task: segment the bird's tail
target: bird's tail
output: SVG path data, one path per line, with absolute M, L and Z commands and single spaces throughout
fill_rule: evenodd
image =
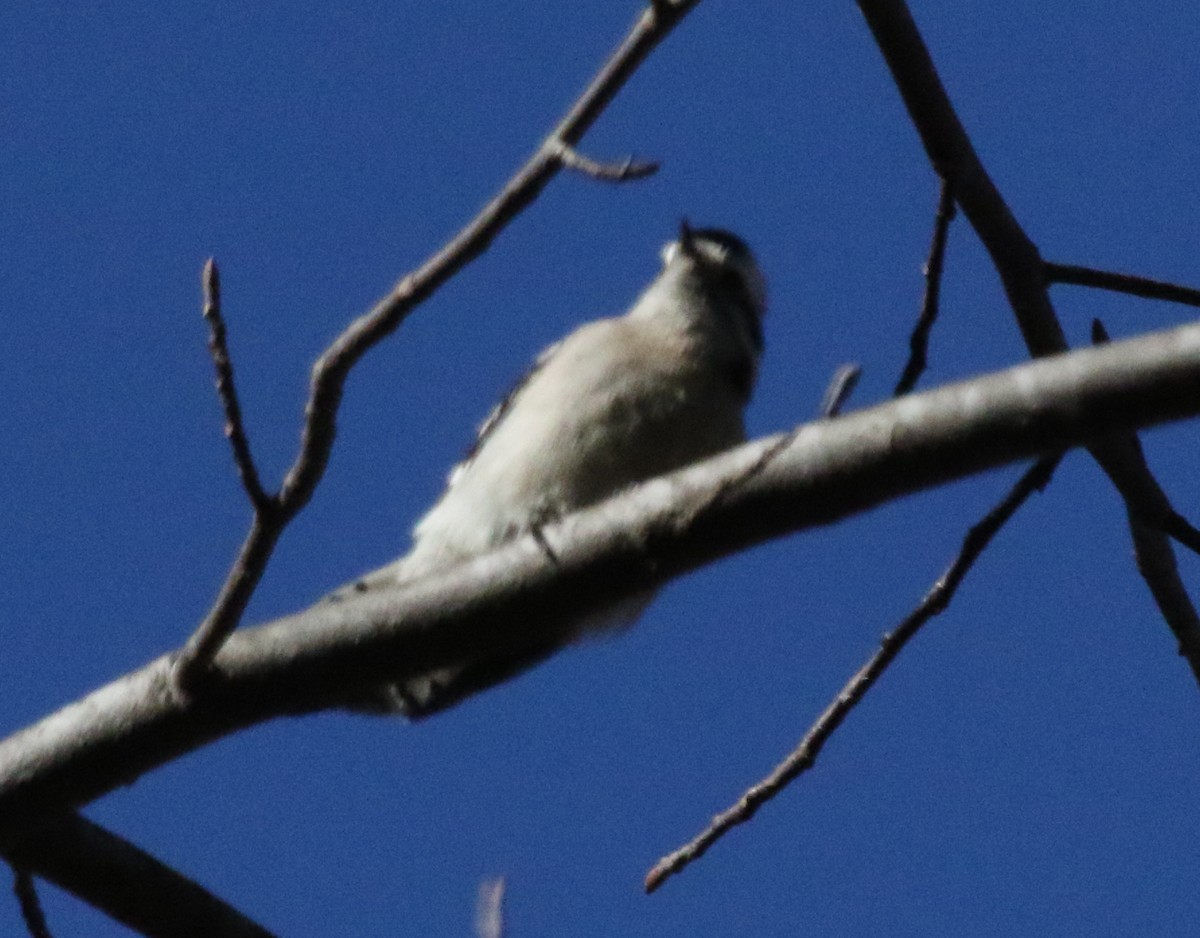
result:
M 597 637 L 630 627 L 653 599 L 653 592 L 636 596 L 592 614 L 573 626 L 570 639 L 565 643 L 561 635 L 512 646 L 498 653 L 441 668 L 402 681 L 372 688 L 346 705 L 349 709 L 370 714 L 399 714 L 410 720 L 420 720 L 455 706 L 468 698 L 509 680 L 543 662 L 567 644 L 588 637 Z

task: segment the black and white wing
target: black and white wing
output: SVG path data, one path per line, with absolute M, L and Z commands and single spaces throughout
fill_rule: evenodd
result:
M 461 477 L 511 409 L 519 395 L 562 346 L 561 340 L 544 349 L 504 396 L 491 410 L 479 426 L 474 440 L 458 463 L 449 472 L 445 491 L 441 497 L 452 488 Z

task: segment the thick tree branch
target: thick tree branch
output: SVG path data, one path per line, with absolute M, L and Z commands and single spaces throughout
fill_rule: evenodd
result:
M 700 857 L 718 840 L 734 827 L 751 819 L 762 805 L 773 798 L 802 773 L 813 767 L 825 744 L 924 624 L 947 608 L 959 586 L 983 551 L 1032 493 L 1044 489 L 1061 459 L 1061 454 L 1042 458 L 1020 478 L 1003 500 L 967 531 L 958 554 L 919 604 L 891 633 L 885 634 L 877 651 L 851 678 L 815 722 L 795 749 L 763 780 L 745 792 L 736 804 L 715 817 L 710 825 L 690 842 L 662 858 L 645 878 L 645 890 L 652 893 L 667 879 Z
M 206 938 L 219 935 L 225 938 L 270 938 L 272 934 L 202 887 L 134 845 L 76 814 L 64 813 L 47 819 L 4 849 L 9 862 L 63 888 L 115 920 L 151 938 Z
M 1018 223 L 984 167 L 952 105 L 904 0 L 858 0 L 859 6 L 880 49 L 936 172 L 953 184 L 956 201 L 981 240 L 999 274 L 1026 346 L 1034 357 L 1062 353 L 1068 346 L 1047 291 L 1046 267 L 1034 243 Z M 1177 513 L 1141 457 L 1136 439 L 1129 434 L 1113 434 L 1091 444 L 1088 449 L 1124 498 L 1131 518 L 1138 518 L 1144 529 L 1134 537 L 1138 565 L 1175 635 L 1191 633 L 1197 615 L 1178 574 L 1169 540 L 1162 532 Z M 1192 650 L 1184 650 L 1200 683 L 1200 661 Z M 1173 597 L 1170 606 L 1160 601 L 1165 596 Z
M 459 233 L 418 268 L 400 279 L 388 295 L 347 327 L 320 356 L 313 367 L 299 452 L 273 501 L 274 511 L 257 512 L 212 610 L 185 645 L 174 666 L 175 687 L 193 691 L 219 648 L 238 624 L 284 528 L 308 502 L 326 469 L 336 433 L 336 419 L 348 373 L 368 351 L 397 329 L 411 311 L 489 247 L 496 236 L 533 201 L 565 165 L 563 154 L 574 147 L 653 49 L 700 0 L 677 0 L 648 7 L 638 18 L 630 32 L 536 152 L 492 200 Z
M 533 536 L 405 587 L 348 598 L 233 635 L 214 661 L 214 681 L 202 699 L 187 701 L 172 692 L 167 655 L 0 742 L 0 846 L 40 813 L 79 806 L 204 743 L 262 720 L 338 706 L 366 686 L 396 680 L 524 641 L 566 639 L 577 616 L 659 587 L 673 577 L 773 537 L 828 523 L 914 492 L 1012 461 L 1056 452 L 1101 436 L 1200 413 L 1200 325 L 1193 325 L 1029 364 L 809 425 L 784 436 L 760 440 L 642 486 L 542 529 L 554 552 L 552 562 Z M 750 474 L 769 450 L 773 457 Z

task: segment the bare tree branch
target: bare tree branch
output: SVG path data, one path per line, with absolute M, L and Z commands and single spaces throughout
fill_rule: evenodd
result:
M 928 51 L 903 0 L 858 0 L 859 6 L 882 53 L 936 173 L 953 183 L 956 201 L 979 236 L 999 274 L 1026 346 L 1034 356 L 1059 354 L 1069 347 L 1048 295 L 1045 265 L 1036 247 L 1011 212 L 981 162 L 946 93 Z M 1141 457 L 1136 439 L 1128 434 L 1111 434 L 1089 445 L 1089 451 L 1120 492 L 1131 518 L 1137 517 L 1145 529 L 1133 534 L 1138 566 L 1175 635 L 1192 634 L 1197 615 L 1179 576 L 1168 537 L 1162 533 L 1166 520 L 1177 513 Z M 1200 683 L 1200 647 L 1190 639 L 1181 649 Z
M 1087 267 L 1046 262 L 1044 267 L 1047 284 L 1061 283 L 1089 287 L 1128 294 L 1144 298 L 1162 300 L 1200 308 L 1200 290 L 1167 282 L 1122 273 L 1103 271 Z
M 12 865 L 14 878 L 13 889 L 18 901 L 23 919 L 32 938 L 52 938 L 36 888 L 36 884 L 32 873 L 23 867 Z
M 718 840 L 734 827 L 751 819 L 762 805 L 773 798 L 802 773 L 813 767 L 824 745 L 923 625 L 948 607 L 963 579 L 994 537 L 1033 492 L 1044 490 L 1062 457 L 1058 454 L 1042 458 L 1022 476 L 1002 501 L 966 533 L 957 556 L 915 609 L 891 633 L 885 634 L 876 653 L 851 678 L 815 722 L 795 749 L 763 780 L 746 791 L 736 804 L 715 817 L 710 825 L 693 840 L 659 860 L 644 880 L 646 892 L 654 892 L 670 876 L 675 874 L 700 857 Z
M 479 890 L 476 915 L 476 931 L 478 938 L 504 938 L 505 933 L 504 912 L 504 902 L 506 882 L 503 876 L 482 881 Z
M 1161 530 L 1173 539 L 1195 553 L 1200 554 L 1200 531 L 1183 516 L 1176 512 L 1171 512 L 1163 521 Z
M 824 395 L 820 409 L 819 415 L 824 418 L 831 418 L 837 416 L 856 387 L 861 375 L 861 369 L 859 365 L 852 363 L 840 365 L 832 377 Z
M 1195 327 L 958 386 L 753 443 L 535 532 L 530 538 L 412 586 L 302 613 L 232 636 L 286 526 L 309 501 L 329 462 L 345 380 L 363 355 L 397 329 L 411 311 L 480 254 L 563 168 L 608 182 L 642 178 L 658 169 L 650 162 L 601 163 L 578 152 L 577 143 L 642 61 L 699 0 L 647 0 L 648 6 L 626 39 L 563 120 L 497 196 L 449 242 L 345 330 L 314 363 L 299 451 L 277 494 L 264 490 L 245 432 L 220 307 L 219 274 L 213 261 L 205 266 L 205 316 L 228 440 L 255 517 L 211 611 L 179 653 L 161 658 L 0 743 L 0 850 L 14 866 L 15 886 L 31 934 L 49 935 L 34 886 L 35 872 L 149 935 L 268 934 L 265 930 L 134 846 L 62 808 L 88 801 L 184 752 L 253 722 L 337 706 L 361 686 L 455 662 L 467 647 L 504 646 L 516 633 L 552 636 L 586 609 L 645 589 L 760 540 L 834 520 L 913 491 L 1026 456 L 1086 443 L 1125 500 L 1139 568 L 1200 682 L 1200 620 L 1179 576 L 1168 536 L 1200 553 L 1200 532 L 1175 511 L 1148 468 L 1133 428 L 1200 412 L 1200 331 Z M 926 366 L 929 333 L 936 318 L 945 247 L 957 195 L 995 262 L 1032 355 L 1054 355 L 1068 348 L 1046 286 L 1071 283 L 1200 306 L 1200 291 L 1138 277 L 1044 262 L 982 166 L 943 89 L 904 2 L 859 0 L 943 183 L 925 277 L 926 292 L 897 395 L 911 391 Z M 1043 457 L 994 511 L 969 531 L 958 557 L 925 598 L 827 708 L 794 753 L 690 845 L 662 860 L 646 879 L 650 892 L 814 763 L 826 741 L 924 622 L 943 610 L 979 553 L 1031 492 L 1045 485 L 1062 455 Z M 490 916 L 477 925 L 480 935 L 502 935 L 502 879 L 484 896 Z M 826 400 L 824 416 L 835 417 L 858 376 L 841 371 Z
M 650 0 L 651 11 L 657 16 L 669 16 L 672 0 Z
M 1126 502 L 1126 507 L 1137 568 L 1147 585 L 1156 603 L 1178 642 L 1179 654 L 1189 663 L 1196 681 L 1200 681 L 1200 619 L 1178 573 L 1176 558 L 1161 530 L 1150 526 Z
M 1183 516 L 1171 510 L 1162 520 L 1160 530 L 1195 553 L 1200 554 L 1200 531 Z M 1102 344 L 1111 341 L 1106 329 L 1101 320 L 1093 318 L 1091 333 L 1093 343 Z M 1138 440 L 1137 450 L 1138 458 L 1145 462 L 1144 450 Z
M 117 921 L 151 938 L 204 938 L 217 935 L 227 938 L 270 938 L 272 934 L 199 885 L 131 843 L 76 814 L 61 813 L 47 819 L 5 848 L 5 857 L 14 865 L 61 887 Z
M 234 634 L 214 661 L 214 679 L 204 698 L 190 701 L 170 692 L 170 656 L 164 656 L 0 742 L 0 849 L 40 814 L 83 804 L 163 763 L 221 736 L 263 720 L 339 706 L 363 687 L 403 679 L 460 661 L 467 653 L 485 655 L 520 642 L 565 640 L 578 617 L 659 587 L 674 577 L 765 540 L 844 518 L 896 498 L 1005 463 L 1060 451 L 1100 436 L 1200 413 L 1200 328 L 1197 324 L 1040 361 L 808 425 L 787 435 L 790 443 L 749 479 L 744 476 L 781 437 L 761 439 L 646 484 L 542 528 L 557 560 L 551 561 L 532 536 L 404 587 L 356 596 Z
M 950 180 L 942 178 L 929 254 L 923 269 L 926 285 L 920 313 L 910 338 L 910 356 L 894 391 L 894 396 L 902 396 L 912 390 L 927 366 L 927 353 L 930 334 L 939 312 L 940 292 L 949 227 L 955 215 L 953 186 Z
M 299 453 L 287 473 L 270 512 L 257 512 L 212 609 L 181 651 L 174 666 L 174 687 L 185 694 L 195 690 L 221 645 L 238 624 L 285 527 L 308 502 L 325 471 L 336 434 L 336 419 L 347 375 L 364 354 L 397 329 L 411 311 L 488 248 L 499 232 L 533 201 L 564 166 L 563 150 L 575 146 L 644 60 L 700 0 L 677 0 L 648 8 L 538 150 L 491 201 L 460 232 L 418 268 L 400 279 L 388 295 L 347 327 L 320 356 L 313 367 Z
M 1196 679 L 1200 680 L 1200 620 L 1179 576 L 1176 558 L 1163 534 L 1176 535 L 1168 526 L 1172 523 L 1168 518 L 1160 528 L 1155 528 L 1126 502 L 1127 515 L 1138 569 L 1177 641 L 1180 653 L 1190 664 Z M 1091 333 L 1092 342 L 1097 345 L 1109 344 L 1110 338 L 1100 319 L 1093 319 Z M 1132 434 L 1134 457 L 1143 472 L 1150 474 L 1142 445 L 1136 434 Z M 1188 537 L 1193 530 L 1186 520 L 1172 511 L 1176 530 Z
M 631 156 L 619 163 L 604 163 L 591 159 L 565 143 L 550 144 L 551 149 L 555 150 L 563 167 L 580 173 L 596 180 L 618 182 L 635 180 L 648 177 L 658 172 L 659 164 L 652 161 L 637 161 Z
M 256 512 L 266 511 L 271 500 L 262 487 L 245 431 L 235 383 L 232 364 L 227 345 L 226 327 L 222 316 L 219 271 L 214 259 L 210 258 L 205 264 L 202 276 L 204 300 L 202 314 L 209 326 L 208 346 L 216 374 L 216 389 L 225 417 L 225 434 L 231 446 L 237 470 L 252 506 Z

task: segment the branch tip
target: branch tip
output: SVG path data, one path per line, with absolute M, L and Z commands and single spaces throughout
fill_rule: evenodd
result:
M 219 303 L 220 278 L 218 265 L 214 257 L 209 257 L 205 262 L 202 269 L 202 280 L 205 296 L 205 313 L 206 317 L 208 306 L 212 303 Z
M 953 184 L 949 176 L 943 176 L 940 189 L 929 253 L 922 269 L 926 285 L 920 312 L 909 339 L 910 355 L 893 393 L 898 397 L 908 393 L 913 389 L 927 366 L 928 345 L 931 332 L 939 313 L 940 292 L 944 266 L 944 259 L 950 225 L 956 214 Z
M 484 880 L 480 885 L 477 899 L 476 922 L 476 931 L 478 938 L 504 938 L 505 932 L 504 903 L 506 883 L 504 876 Z
M 595 180 L 614 182 L 622 182 L 646 178 L 656 173 L 660 165 L 652 161 L 637 161 L 631 156 L 618 163 L 607 163 L 594 160 L 586 156 L 573 147 L 555 138 L 547 143 L 549 151 L 562 167 L 579 173 Z
M 947 608 L 963 579 L 994 537 L 1033 492 L 1044 490 L 1063 455 L 1057 454 L 1039 460 L 1025 472 L 1005 497 L 965 534 L 957 555 L 921 601 L 896 629 L 884 635 L 877 650 L 843 687 L 810 728 L 799 744 L 767 777 L 747 790 L 730 808 L 714 817 L 712 823 L 691 841 L 659 860 L 647 875 L 643 884 L 647 893 L 655 891 L 668 878 L 699 858 L 732 828 L 751 819 L 761 806 L 772 799 L 797 777 L 812 767 L 827 741 L 925 623 Z
M 203 273 L 204 295 L 202 315 L 209 325 L 208 349 L 214 366 L 216 391 L 225 417 L 224 433 L 229 441 L 237 470 L 248 498 L 255 510 L 260 510 L 270 500 L 262 486 L 245 431 L 235 383 L 233 367 L 227 344 L 227 333 L 221 307 L 219 272 L 214 260 L 210 258 L 205 264 Z
M 824 418 L 831 418 L 837 416 L 846 402 L 854 391 L 861 376 L 861 367 L 856 363 L 846 363 L 838 367 L 831 379 L 824 395 L 820 409 L 820 416 Z

